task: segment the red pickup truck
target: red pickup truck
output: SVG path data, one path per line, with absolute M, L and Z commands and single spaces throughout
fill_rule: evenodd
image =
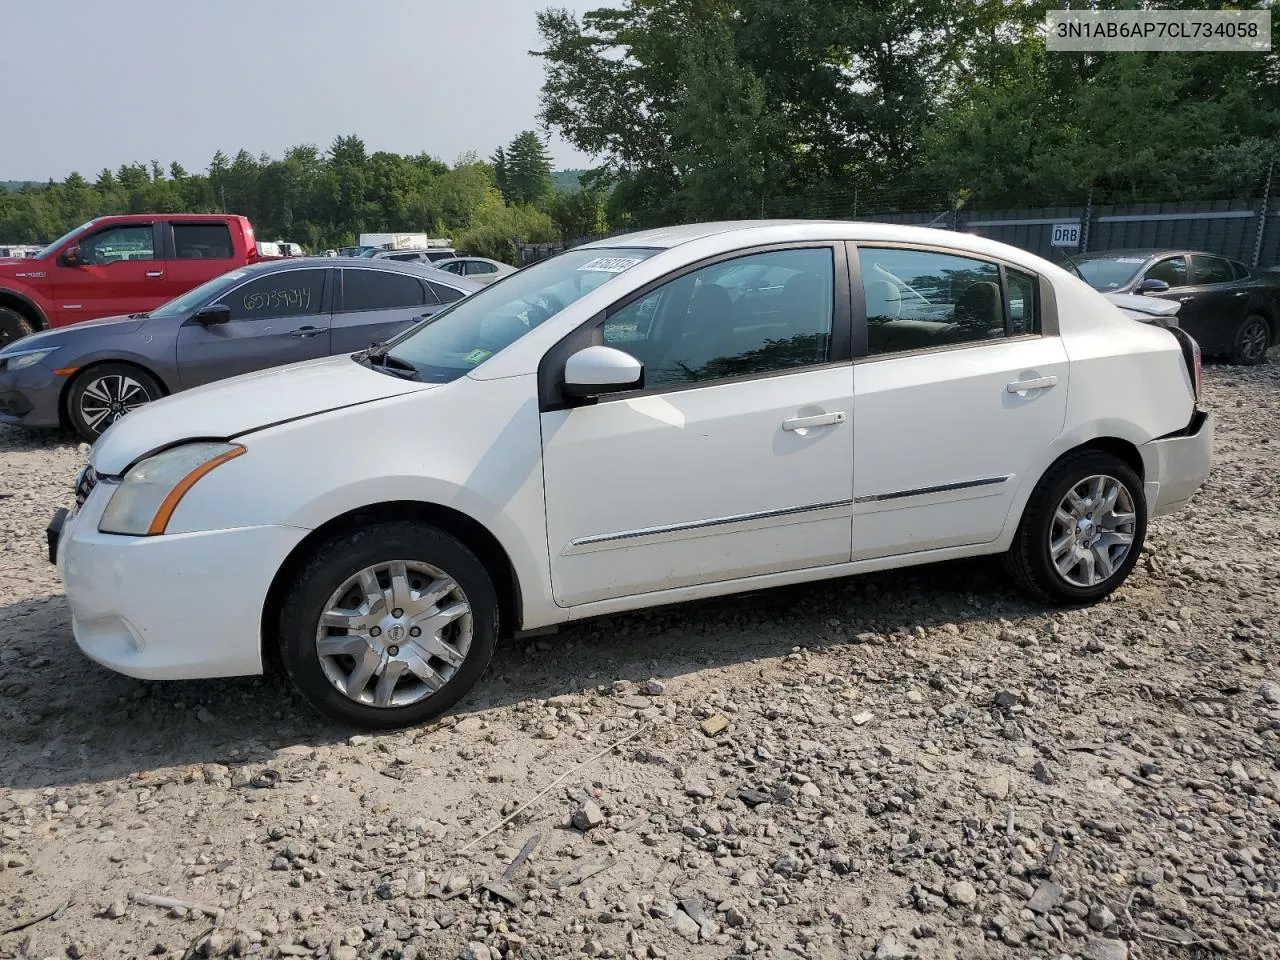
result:
M 76 228 L 30 259 L 0 259 L 0 346 L 35 331 L 102 317 L 146 312 L 217 276 L 260 259 L 250 220 L 238 215 L 138 214 L 99 217 Z

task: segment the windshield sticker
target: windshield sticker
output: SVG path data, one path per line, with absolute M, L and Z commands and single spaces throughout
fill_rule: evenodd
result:
M 464 358 L 466 362 L 472 365 L 476 365 L 482 362 L 486 359 L 492 356 L 492 352 L 481 348 L 477 348 L 472 351 Z
M 589 261 L 578 268 L 580 272 L 593 272 L 620 273 L 642 262 L 644 258 L 604 257 Z

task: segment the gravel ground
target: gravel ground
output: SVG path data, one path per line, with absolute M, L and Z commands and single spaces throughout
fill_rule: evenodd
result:
M 150 684 L 114 675 L 78 655 L 55 573 L 44 559 L 43 529 L 83 459 L 74 443 L 0 428 L 0 606 L 0 929 L 38 920 L 0 938 L 0 957 L 297 956 L 340 958 L 737 957 L 791 959 L 936 957 L 1280 957 L 1280 615 L 1280 365 L 1209 369 L 1206 393 L 1220 420 L 1216 466 L 1206 489 L 1184 514 L 1155 522 L 1136 574 L 1109 602 L 1088 610 L 1050 611 L 1024 601 L 985 561 L 886 574 L 605 620 L 501 648 L 490 673 L 461 710 L 432 726 L 371 738 L 318 721 L 277 678 Z M 476 841 L 545 790 L 539 801 Z

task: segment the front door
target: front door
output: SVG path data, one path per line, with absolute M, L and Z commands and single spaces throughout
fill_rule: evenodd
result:
M 1234 346 L 1236 334 L 1248 314 L 1249 290 L 1236 279 L 1230 261 L 1220 257 L 1194 254 L 1191 258 L 1191 286 L 1181 291 L 1178 298 L 1182 305 L 1177 315 L 1178 325 L 1197 340 L 1203 352 L 1210 355 L 1229 354 Z
M 431 316 L 443 308 L 434 294 L 429 292 L 422 281 L 414 275 L 369 267 L 342 267 L 337 272 L 339 283 L 336 291 L 331 350 L 334 354 L 353 352 L 387 340 L 413 323 Z
M 81 266 L 56 266 L 54 274 L 54 325 L 63 325 L 94 318 L 147 312 L 169 299 L 165 294 L 166 263 L 159 245 L 154 224 L 129 223 L 106 227 L 79 240 Z
M 544 408 L 542 426 L 548 533 L 554 598 L 563 606 L 847 561 L 849 557 L 853 446 L 847 286 L 843 248 L 824 245 L 759 252 L 702 265 L 620 305 L 583 331 L 583 346 L 596 341 L 629 352 L 645 365 L 644 389 L 603 398 L 594 405 Z M 757 292 L 744 282 L 743 263 L 775 269 L 784 288 L 763 320 Z
M 181 327 L 177 341 L 177 364 L 183 389 L 270 367 L 322 357 L 330 353 L 330 315 L 325 296 L 325 283 L 328 267 L 277 271 L 259 275 L 225 294 L 218 302 L 231 308 L 230 321 L 206 326 L 192 318 Z
M 1043 331 L 1038 279 L 1026 272 L 989 261 L 934 250 L 861 246 L 857 252 L 862 291 L 854 300 L 855 343 L 860 342 L 864 314 L 866 335 L 854 373 L 855 510 L 852 557 L 856 560 L 991 542 L 1000 535 L 1018 489 L 1039 479 L 1033 474 L 1044 452 L 1059 435 L 1065 422 L 1069 366 L 1064 346 L 1055 331 Z

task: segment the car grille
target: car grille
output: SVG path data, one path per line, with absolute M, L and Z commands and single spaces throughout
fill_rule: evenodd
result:
M 75 502 L 77 508 L 82 507 L 97 483 L 97 475 L 92 465 L 86 465 L 77 477 L 75 487 Z

